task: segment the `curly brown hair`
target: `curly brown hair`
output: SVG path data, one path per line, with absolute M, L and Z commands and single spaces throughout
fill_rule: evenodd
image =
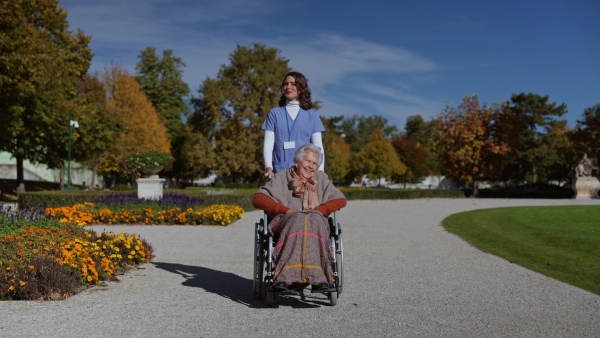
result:
M 311 92 L 308 85 L 308 81 L 306 77 L 302 74 L 296 71 L 292 71 L 286 74 L 282 82 L 281 89 L 282 93 L 279 102 L 279 106 L 283 107 L 287 104 L 287 100 L 283 92 L 283 84 L 288 76 L 292 76 L 295 80 L 295 84 L 298 91 L 298 99 L 300 107 L 305 110 L 308 110 L 314 107 L 313 106 L 311 96 Z

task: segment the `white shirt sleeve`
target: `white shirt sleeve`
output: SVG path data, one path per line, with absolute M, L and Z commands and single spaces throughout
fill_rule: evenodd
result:
M 273 152 L 274 146 L 275 136 L 273 131 L 265 131 L 264 141 L 263 152 L 263 156 L 265 165 L 265 169 L 269 167 L 273 168 L 273 162 L 272 164 L 273 156 Z
M 320 148 L 321 149 L 321 153 L 323 156 L 323 161 L 319 167 L 318 170 L 324 171 L 324 167 L 325 159 L 324 149 L 322 139 L 322 132 L 312 133 L 312 144 Z

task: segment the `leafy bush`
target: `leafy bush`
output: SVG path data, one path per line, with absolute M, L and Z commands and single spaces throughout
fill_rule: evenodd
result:
M 44 210 L 49 207 L 71 206 L 77 204 L 88 202 L 93 202 L 98 199 L 102 198 L 111 192 L 101 191 L 45 191 L 41 192 L 24 192 L 19 195 L 18 200 L 18 205 L 22 208 L 26 207 L 30 210 Z

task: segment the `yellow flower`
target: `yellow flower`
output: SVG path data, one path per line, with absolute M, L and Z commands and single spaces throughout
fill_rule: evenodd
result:
M 8 290 L 11 291 L 15 290 L 14 289 L 14 286 L 11 285 Z
M 34 265 L 30 265 L 29 268 L 32 270 L 35 268 Z
M 21 280 L 19 284 L 20 288 L 21 287 L 25 286 L 26 283 L 25 282 Z

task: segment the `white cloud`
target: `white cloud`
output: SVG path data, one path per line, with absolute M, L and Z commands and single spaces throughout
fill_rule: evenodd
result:
M 82 27 L 87 34 L 92 35 L 92 49 L 95 54 L 93 69 L 102 70 L 105 63 L 112 61 L 119 63 L 127 70 L 134 72 L 138 54 L 148 46 L 153 47 L 160 53 L 169 48 L 186 63 L 183 78 L 195 96 L 202 81 L 207 77 L 215 77 L 221 65 L 229 63 L 228 55 L 235 49 L 236 44 L 247 45 L 257 42 L 279 49 L 282 55 L 290 60 L 290 67 L 307 75 L 315 98 L 326 104 L 322 112 L 325 116 L 342 115 L 382 115 L 401 128 L 407 115 L 430 113 L 433 104 L 411 92 L 413 85 L 429 81 L 440 67 L 433 61 L 416 53 L 396 45 L 390 45 L 344 35 L 338 32 L 327 32 L 312 36 L 303 35 L 279 37 L 258 37 L 253 35 L 258 26 L 268 25 L 261 20 L 278 11 L 264 0 L 188 1 L 154 0 L 142 0 L 87 2 L 69 0 L 60 2 L 70 11 L 69 18 L 72 28 Z

